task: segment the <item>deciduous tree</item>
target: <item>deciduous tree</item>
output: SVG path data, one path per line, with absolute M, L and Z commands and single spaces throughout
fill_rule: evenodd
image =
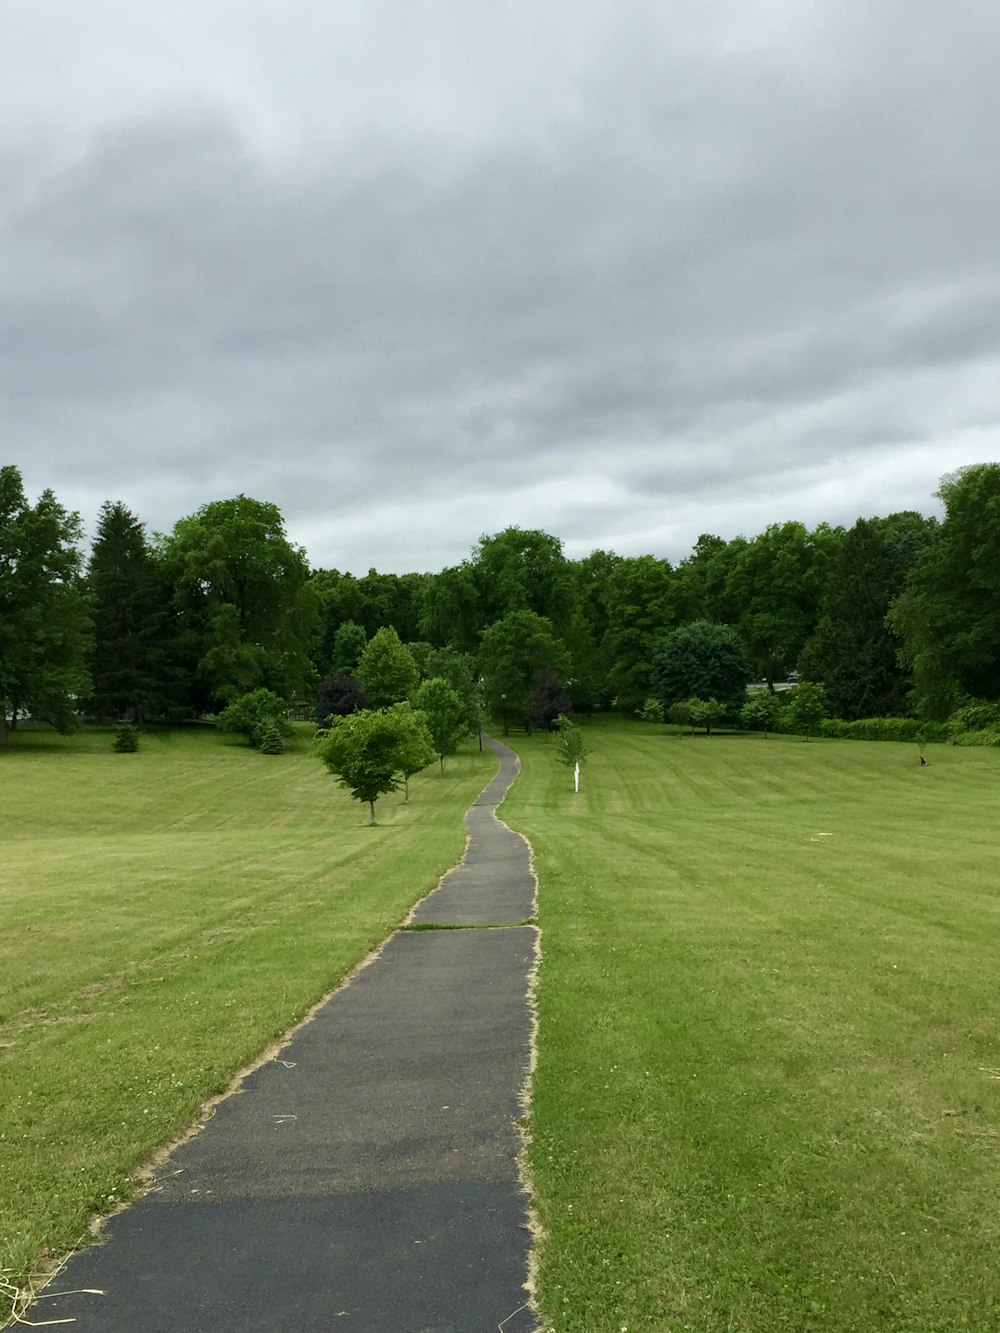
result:
M 358 662 L 357 679 L 365 693 L 370 707 L 379 708 L 406 700 L 416 689 L 419 679 L 419 672 L 413 657 L 403 645 L 397 632 L 391 627 L 380 628 L 367 644 Z
M 414 761 L 413 749 L 415 729 L 414 713 L 407 707 L 361 711 L 342 718 L 328 730 L 318 734 L 315 742 L 316 752 L 330 771 L 355 799 L 370 804 L 370 823 L 375 824 L 375 803 L 382 795 L 398 790 L 406 770 Z M 429 763 L 434 751 L 425 730 Z
M 783 706 L 782 714 L 785 724 L 794 731 L 801 732 L 806 740 L 828 713 L 824 688 L 820 683 L 803 681 L 788 692 L 788 696 Z
M 161 553 L 175 585 L 176 598 L 206 705 L 230 699 L 257 688 L 269 688 L 286 700 L 305 691 L 315 677 L 309 654 L 317 624 L 317 605 L 303 550 L 289 543 L 278 506 L 241 496 L 208 504 L 176 524 Z
M 744 726 L 751 730 L 763 730 L 766 739 L 768 732 L 776 730 L 781 706 L 778 695 L 769 690 L 762 688 L 754 691 L 740 710 L 740 720 Z
M 530 731 L 530 709 L 538 683 L 548 674 L 563 677 L 569 658 L 550 622 L 531 610 L 514 611 L 483 631 L 480 656 L 485 702 L 491 713 L 497 717 L 504 711 L 522 720 Z
M 355 678 L 347 674 L 338 674 L 326 678 L 317 688 L 315 710 L 314 716 L 318 726 L 325 727 L 329 725 L 331 718 L 341 717 L 367 708 L 366 696 Z
M 608 571 L 606 586 L 607 620 L 603 649 L 608 668 L 608 689 L 616 699 L 618 709 L 623 712 L 637 712 L 651 692 L 654 652 L 657 641 L 674 623 L 672 570 L 668 562 L 647 555 L 618 560 Z
M 673 703 L 693 698 L 718 700 L 729 711 L 737 712 L 746 699 L 746 687 L 752 676 L 752 671 L 736 631 L 731 627 L 704 621 L 697 621 L 672 631 L 660 639 L 653 656 L 653 692 L 668 710 Z
M 468 734 L 468 729 L 462 700 L 443 677 L 430 677 L 419 686 L 413 698 L 413 708 L 424 717 L 437 756 L 443 769 L 445 756 L 454 753 L 458 746 Z
M 1000 462 L 970 466 L 942 478 L 938 494 L 945 505 L 945 516 L 932 540 L 921 552 L 910 573 L 906 588 L 890 612 L 890 625 L 901 638 L 904 661 L 913 671 L 915 701 L 923 717 L 946 717 L 963 695 L 988 700 L 1000 698 Z

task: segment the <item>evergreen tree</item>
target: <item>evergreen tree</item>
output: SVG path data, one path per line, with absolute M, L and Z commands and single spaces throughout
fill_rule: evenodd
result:
M 932 536 L 936 523 L 912 511 L 883 518 L 858 519 L 833 556 L 821 604 L 819 623 L 796 664 L 805 677 L 823 683 L 831 715 L 848 720 L 905 713 L 910 678 L 897 659 L 902 642 L 886 622 L 889 609 L 903 590 L 909 569 Z
M 166 636 L 168 617 L 154 560 L 145 540 L 143 525 L 121 502 L 107 502 L 102 506 L 87 575 L 95 631 L 90 661 L 92 684 L 89 707 L 97 715 L 121 717 L 131 714 L 139 725 L 145 715 L 166 712 L 167 643 Z

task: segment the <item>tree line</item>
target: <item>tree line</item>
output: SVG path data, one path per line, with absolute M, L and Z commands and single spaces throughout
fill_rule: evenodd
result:
M 140 518 L 119 500 L 104 504 L 89 552 L 84 551 L 81 521 L 48 490 L 32 503 L 14 466 L 0 468 L 0 738 L 21 713 L 67 730 L 78 716 L 146 721 L 221 714 L 242 697 L 263 689 L 282 701 L 313 700 L 318 721 L 378 705 L 378 689 L 369 695 L 358 666 L 381 630 L 393 630 L 420 682 L 441 678 L 459 695 L 472 726 L 470 686 L 494 716 L 530 726 L 549 725 L 555 716 L 609 707 L 640 714 L 652 698 L 667 708 L 688 696 L 671 663 L 669 644 L 692 626 L 724 627 L 749 676 L 771 689 L 793 672 L 823 687 L 828 712 L 844 721 L 880 716 L 942 719 L 971 702 L 1000 700 L 1000 463 L 969 466 L 941 480 L 942 520 L 907 511 L 858 520 L 851 528 L 783 522 L 751 537 L 703 535 L 677 565 L 650 554 L 630 557 L 599 549 L 581 560 L 568 560 L 558 537 L 513 527 L 481 539 L 463 562 L 435 573 L 353 575 L 332 569 L 311 569 L 304 551 L 289 540 L 278 506 L 242 496 L 206 504 L 162 536 L 149 537 Z

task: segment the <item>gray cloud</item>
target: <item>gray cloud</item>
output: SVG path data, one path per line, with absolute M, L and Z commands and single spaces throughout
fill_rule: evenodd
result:
M 276 501 L 314 562 L 361 570 L 435 568 L 462 558 L 479 535 L 511 523 L 547 528 L 576 556 L 598 545 L 682 557 L 701 531 L 752 532 L 782 518 L 837 522 L 905 506 L 929 509 L 938 474 L 997 453 L 1000 442 L 1000 177 L 1000 91 L 989 64 L 1000 37 L 1000 10 L 969 0 L 948 8 L 895 0 L 870 10 L 774 2 L 752 17 L 737 4 L 512 7 L 374 4 L 355 16 L 297 0 L 268 15 L 236 4 L 185 4 L 141 17 L 132 6 L 21 1 L 1 69 L 15 114 L 0 132 L 0 376 L 9 454 L 34 490 L 49 485 L 90 520 L 103 498 L 122 498 L 158 530 L 207 500 L 243 491 Z

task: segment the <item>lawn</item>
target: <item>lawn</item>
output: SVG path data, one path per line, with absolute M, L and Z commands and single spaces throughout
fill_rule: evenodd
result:
M 729 735 L 681 737 L 662 727 L 596 718 L 585 726 L 591 750 L 578 796 L 545 737 L 513 738 L 524 768 L 501 813 L 532 840 L 541 886 L 540 1056 L 534 1085 L 529 1158 L 541 1227 L 539 1289 L 548 1327 L 558 1333 L 812 1331 L 918 1333 L 1000 1328 L 1000 1035 L 997 1021 L 1000 921 L 1000 753 L 935 746 L 921 769 L 915 745 Z
M 85 1235 L 88 1217 L 135 1193 L 135 1166 L 194 1121 L 202 1103 L 295 1022 L 399 922 L 409 908 L 463 854 L 463 812 L 496 770 L 493 756 L 471 748 L 411 780 L 409 805 L 395 795 L 379 801 L 377 828 L 309 752 L 309 727 L 299 727 L 284 756 L 265 757 L 206 726 L 144 734 L 138 754 L 115 755 L 109 731 L 89 730 L 65 740 L 43 730 L 19 732 L 0 760 L 5 836 L 0 892 L 0 1288 L 0 1322 L 9 1308 L 10 1289 Z

